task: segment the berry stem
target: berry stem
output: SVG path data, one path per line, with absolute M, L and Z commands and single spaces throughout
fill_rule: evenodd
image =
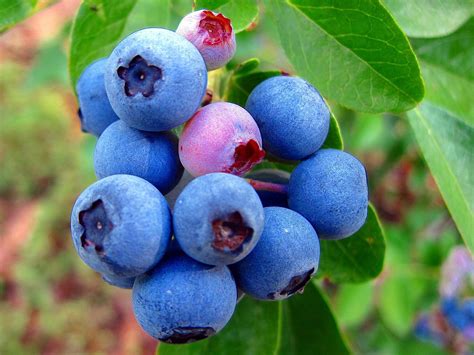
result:
M 252 179 L 246 179 L 249 184 L 256 190 L 263 191 L 267 191 L 279 193 L 287 194 L 288 190 L 288 185 L 261 181 Z

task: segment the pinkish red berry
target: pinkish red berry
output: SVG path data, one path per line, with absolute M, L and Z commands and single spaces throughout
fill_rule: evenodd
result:
M 235 104 L 224 102 L 218 102 L 206 106 L 197 111 L 195 115 L 186 123 L 179 141 L 179 154 L 181 162 L 187 171 L 194 176 L 198 176 L 214 172 L 225 172 L 241 176 L 250 170 L 263 159 L 265 154 L 262 148 L 262 142 L 259 129 L 252 117 L 246 110 Z
M 231 20 L 219 13 L 215 13 L 208 10 L 201 10 L 190 13 L 182 19 L 176 31 L 179 34 L 183 36 L 196 46 L 196 47 L 204 58 L 208 71 L 223 67 L 234 55 L 236 48 L 235 34 L 231 24 Z

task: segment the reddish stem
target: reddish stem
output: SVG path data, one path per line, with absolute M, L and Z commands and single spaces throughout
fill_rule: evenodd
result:
M 246 179 L 255 190 L 263 191 L 267 191 L 279 193 L 287 194 L 288 190 L 288 185 L 284 184 L 275 183 L 267 182 L 251 179 Z

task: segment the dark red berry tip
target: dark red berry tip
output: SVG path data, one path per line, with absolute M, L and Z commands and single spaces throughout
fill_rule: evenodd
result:
M 236 175 L 242 175 L 251 170 L 254 166 L 262 161 L 265 156 L 265 152 L 260 146 L 258 142 L 252 139 L 245 143 L 240 144 L 235 148 L 234 157 L 234 163 L 228 168 L 226 172 Z
M 206 31 L 208 35 L 204 41 L 205 44 L 212 45 L 216 45 L 229 40 L 231 38 L 232 32 L 231 20 L 227 18 L 220 13 L 216 14 L 208 10 L 204 10 L 201 14 L 201 19 L 199 25 L 200 28 Z

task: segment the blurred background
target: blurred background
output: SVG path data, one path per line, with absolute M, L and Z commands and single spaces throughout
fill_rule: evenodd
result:
M 92 163 L 95 138 L 82 134 L 77 115 L 77 103 L 68 79 L 67 66 L 68 37 L 73 17 L 80 4 L 79 0 L 63 0 L 56 3 L 0 35 L 0 354 L 66 354 L 87 353 L 110 354 L 149 354 L 155 352 L 156 342 L 141 331 L 133 318 L 128 291 L 108 286 L 77 257 L 70 240 L 69 217 L 72 204 L 80 192 L 95 180 Z M 458 247 L 462 242 L 420 153 L 408 124 L 403 118 L 390 115 L 381 116 L 360 114 L 332 106 L 341 126 L 346 149 L 360 158 L 368 169 L 372 200 L 385 226 L 387 249 L 384 271 L 374 282 L 356 285 L 335 285 L 326 280 L 322 281 L 344 332 L 356 353 L 387 354 L 464 353 L 468 345 L 461 335 L 443 326 L 443 319 L 435 320 L 440 304 L 440 283 L 450 266 L 473 260 Z M 235 62 L 258 56 L 264 64 L 292 73 L 293 71 L 276 44 L 274 31 L 268 21 L 260 21 L 261 26 L 238 35 L 238 51 Z M 422 327 L 426 319 L 437 322 L 444 331 L 441 339 L 425 342 Z M 190 10 L 190 1 L 180 1 L 173 10 L 175 23 Z M 474 295 L 472 285 L 462 292 Z

